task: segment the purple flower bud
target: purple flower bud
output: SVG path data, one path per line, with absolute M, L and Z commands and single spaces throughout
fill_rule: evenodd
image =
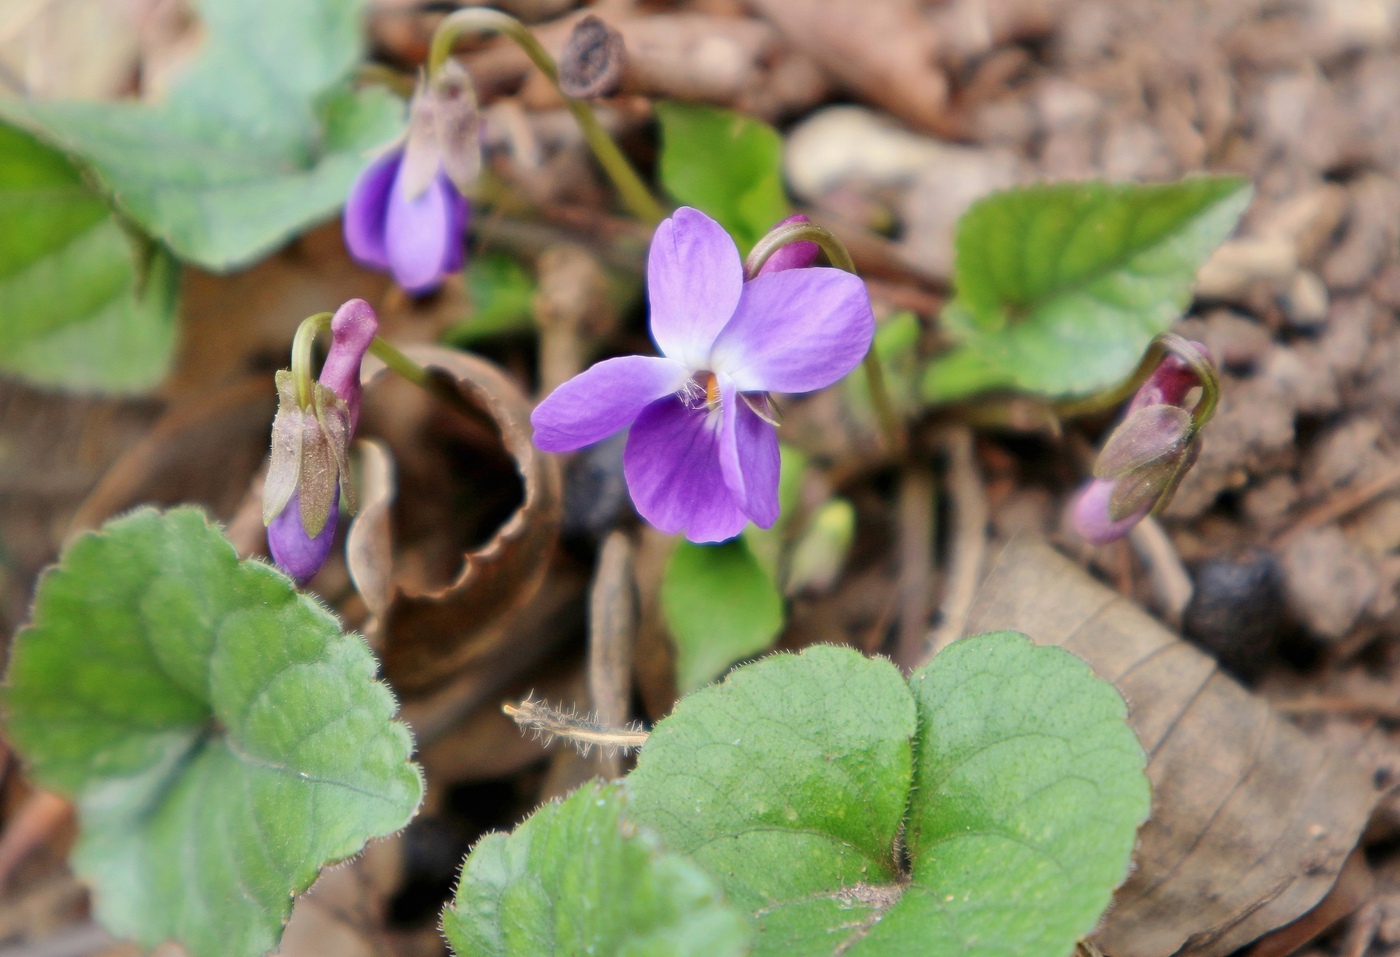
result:
M 353 489 L 349 483 L 348 448 L 358 417 L 361 394 L 360 365 L 377 332 L 377 317 L 366 301 L 355 299 L 344 303 L 331 320 L 332 342 L 318 383 L 313 387 L 310 405 L 301 405 L 292 372 L 278 372 L 279 409 L 272 428 L 272 451 L 264 493 L 264 521 L 268 528 L 269 549 L 276 564 L 300 583 L 310 580 L 328 555 L 339 514 L 339 500 L 342 493 L 353 510 Z
M 327 558 L 334 538 L 338 516 L 338 507 L 333 500 L 328 518 L 319 533 L 313 537 L 307 535 L 300 520 L 299 497 L 294 491 L 292 499 L 267 528 L 268 547 L 275 564 L 302 586 L 315 575 Z
M 1071 510 L 1072 524 L 1078 534 L 1087 541 L 1096 544 L 1105 544 L 1123 537 L 1150 512 L 1150 503 L 1124 518 L 1113 520 L 1110 515 L 1110 500 L 1116 484 L 1111 480 L 1095 479 L 1086 485 L 1077 495 Z
M 820 253 L 820 246 L 814 241 L 800 241 L 785 245 L 772 254 L 759 270 L 758 275 L 790 269 L 807 268 L 815 263 Z M 774 230 L 789 224 L 810 222 L 809 218 L 802 214 L 796 214 L 784 219 L 774 226 Z
M 1071 523 L 1086 541 L 1101 544 L 1120 538 L 1147 515 L 1166 506 L 1200 451 L 1196 438 L 1200 425 L 1183 405 L 1191 392 L 1202 384 L 1190 361 L 1170 352 L 1139 387 L 1121 424 L 1111 433 L 1094 466 L 1094 479 L 1079 492 L 1071 508 Z M 1198 350 L 1200 362 L 1209 362 L 1209 354 L 1201 343 L 1187 342 L 1182 347 Z
M 437 289 L 446 275 L 461 270 L 464 258 L 464 239 L 469 217 L 469 205 L 462 193 L 475 178 L 480 166 L 479 121 L 475 93 L 464 71 L 450 60 L 431 85 L 415 93 L 406 142 L 380 157 L 359 175 L 348 198 L 343 221 L 344 238 L 353 258 L 367 267 L 389 271 L 405 290 L 416 295 Z
M 1129 413 L 1148 405 L 1159 404 L 1178 406 L 1182 405 L 1190 391 L 1201 384 L 1190 364 L 1181 356 L 1169 353 L 1138 389 L 1129 408 Z M 1187 339 L 1186 345 L 1197 350 L 1201 361 L 1209 364 L 1211 357 L 1208 349 L 1204 344 Z
M 332 343 L 328 351 L 319 379 L 320 384 L 330 390 L 345 403 L 349 416 L 349 426 L 352 434 L 357 423 L 361 394 L 360 370 L 363 359 L 377 333 L 378 327 L 377 317 L 370 305 L 362 299 L 353 299 L 346 302 L 336 311 L 331 322 Z

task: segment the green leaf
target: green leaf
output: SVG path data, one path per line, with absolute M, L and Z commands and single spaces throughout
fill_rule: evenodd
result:
M 197 4 L 206 40 L 200 57 L 163 103 L 0 100 L 0 118 L 25 127 L 87 167 L 102 191 L 135 222 L 182 258 L 215 270 L 231 269 L 249 264 L 305 228 L 332 216 L 344 201 L 351 182 L 366 163 L 366 151 L 385 143 L 401 129 L 403 104 L 380 88 L 352 91 L 347 80 L 361 53 L 363 0 L 202 0 Z
M 717 220 L 733 237 L 743 254 L 790 212 L 781 177 L 782 138 L 771 126 L 747 114 L 705 105 L 664 100 L 655 105 L 661 128 L 659 178 L 666 189 L 677 201 L 695 207 Z
M 1088 394 L 1114 385 L 1132 370 L 1153 336 L 1166 330 L 1189 303 L 1197 268 L 1232 230 L 1253 194 L 1247 181 L 1237 177 L 1198 177 L 1167 185 L 1085 183 L 1032 186 L 995 194 L 974 204 L 958 224 L 955 299 L 944 309 L 942 324 L 959 338 L 964 350 L 930 367 L 923 382 L 925 399 L 946 402 L 988 388 L 1009 387 L 1054 397 Z
M 553 955 L 631 955 L 653 957 L 738 957 L 746 952 L 751 933 L 743 916 L 724 902 L 712 880 L 684 858 L 663 851 L 651 835 L 639 831 L 624 817 L 626 797 L 618 785 L 586 784 L 561 803 L 544 806 L 511 834 L 491 834 L 481 840 L 466 859 L 453 903 L 443 913 L 443 929 L 456 957 L 549 957 Z
M 144 508 L 74 542 L 38 585 L 32 621 L 15 639 L 5 693 L 6 732 L 40 785 L 74 797 L 82 828 L 72 863 L 95 889 L 98 916 L 110 930 L 152 948 L 165 939 L 178 940 L 192 957 L 256 957 L 276 947 L 294 895 L 308 888 L 322 865 L 355 855 L 369 837 L 390 834 L 408 823 L 423 791 L 407 728 L 391 720 L 396 706 L 390 691 L 375 679 L 376 662 L 362 639 L 342 634 L 334 618 L 278 571 L 258 561 L 239 561 L 231 545 L 198 510 L 183 508 L 163 514 Z
M 779 516 L 773 525 L 765 529 L 751 523 L 743 531 L 742 538 L 769 578 L 776 582 L 780 580 L 780 571 L 783 550 L 794 532 L 794 524 L 801 502 L 802 485 L 808 462 L 807 456 L 795 447 L 780 442 Z
M 178 272 L 171 258 L 159 248 L 138 242 L 123 230 L 100 195 L 94 193 L 67 159 L 22 131 L 0 124 L 0 218 L 6 225 L 0 233 L 0 368 L 43 385 L 114 392 L 140 391 L 158 384 L 168 367 L 174 344 L 174 313 Z
M 716 545 L 699 545 L 683 540 L 676 547 L 665 570 L 661 593 L 663 613 L 677 650 L 677 685 L 682 695 L 706 685 L 735 662 L 768 649 L 781 631 L 785 620 L 781 594 L 742 538 Z
M 798 656 L 776 655 L 735 671 L 722 683 L 687 697 L 652 733 L 627 784 L 634 819 L 658 832 L 669 848 L 690 854 L 717 877 L 731 901 L 752 914 L 758 934 L 752 954 L 930 957 L 972 952 L 990 957 L 1068 957 L 1076 940 L 1089 932 L 1127 871 L 1137 829 L 1150 810 L 1143 753 L 1124 719 L 1126 710 L 1113 688 L 1062 649 L 1035 647 L 1021 635 L 998 633 L 957 642 L 912 678 L 913 693 L 892 665 L 845 648 L 815 647 Z
M 466 268 L 465 280 L 472 311 L 467 320 L 454 326 L 445 333 L 444 340 L 453 345 L 464 348 L 491 336 L 534 329 L 534 298 L 536 283 L 530 273 L 514 258 L 503 253 L 492 252 L 471 258 Z

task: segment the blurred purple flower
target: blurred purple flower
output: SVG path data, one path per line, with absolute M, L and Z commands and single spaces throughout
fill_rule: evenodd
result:
M 1191 363 L 1176 354 L 1168 354 L 1138 389 L 1122 421 L 1113 431 L 1095 462 L 1094 478 L 1078 493 L 1071 507 L 1071 521 L 1078 535 L 1093 544 L 1104 544 L 1122 537 L 1149 514 L 1166 506 L 1199 453 L 1198 425 L 1184 403 L 1201 382 Z M 1185 346 L 1199 351 L 1198 362 L 1209 364 L 1209 353 L 1201 343 L 1189 342 Z
M 438 287 L 446 275 L 460 270 L 464 261 L 464 241 L 470 210 L 465 195 L 480 169 L 479 114 L 475 93 L 464 70 L 450 59 L 436 77 L 414 94 L 406 140 L 371 164 L 357 179 L 348 198 L 343 223 L 345 241 L 353 257 L 367 267 L 390 271 L 399 285 L 412 294 L 428 292 Z
M 693 542 L 718 542 L 737 536 L 749 520 L 767 528 L 778 518 L 779 453 L 767 392 L 804 393 L 830 386 L 852 370 L 870 348 L 875 318 L 862 280 L 834 268 L 816 267 L 766 272 L 746 283 L 736 246 L 718 223 L 696 210 L 684 206 L 658 227 L 649 250 L 648 274 L 651 333 L 663 356 L 627 356 L 602 361 L 558 388 L 537 407 L 532 417 L 535 444 L 544 451 L 566 452 L 588 445 L 631 425 L 624 456 L 624 473 L 634 504 L 644 519 L 665 532 L 682 532 Z
M 361 265 L 391 272 L 396 282 L 408 292 L 416 294 L 434 291 L 448 274 L 461 270 L 464 260 L 464 239 L 469 217 L 469 203 L 457 191 L 443 169 L 436 169 L 427 184 L 416 191 L 405 172 L 405 147 L 398 147 L 372 163 L 354 183 L 344 214 L 344 237 L 350 253 Z
M 310 404 L 304 405 L 298 399 L 292 373 L 285 370 L 278 373 L 279 409 L 272 429 L 272 452 L 264 493 L 264 521 L 268 528 L 268 549 L 278 567 L 302 584 L 314 577 L 329 553 L 339 515 L 339 500 L 343 490 L 349 503 L 352 497 L 348 479 L 348 446 L 357 424 L 361 396 L 360 365 L 378 329 L 377 317 L 368 303 L 355 298 L 342 305 L 331 320 L 332 341 L 318 383 L 314 385 Z

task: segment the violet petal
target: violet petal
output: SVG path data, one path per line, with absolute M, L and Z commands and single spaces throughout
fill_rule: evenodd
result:
M 312 578 L 324 563 L 330 551 L 338 519 L 338 505 L 333 499 L 327 520 L 321 531 L 313 538 L 306 534 L 300 518 L 299 493 L 295 493 L 284 509 L 267 528 L 267 539 L 270 553 L 277 567 L 303 585 Z
M 787 244 L 771 255 L 759 270 L 758 275 L 793 269 L 810 267 L 815 263 L 820 253 L 820 248 L 817 243 L 806 240 Z M 795 214 L 784 219 L 775 225 L 774 229 L 793 223 L 807 223 L 811 220 L 803 214 Z
M 448 243 L 441 269 L 444 275 L 450 275 L 459 271 L 464 267 L 466 253 L 465 238 L 470 223 L 470 204 L 467 198 L 461 194 L 444 171 L 439 171 L 440 184 L 447 198 L 449 218 L 448 233 L 454 240 Z
M 717 222 L 697 210 L 683 206 L 656 228 L 650 247 L 647 271 L 651 334 L 663 354 L 686 363 L 694 370 L 701 370 L 714 340 L 738 306 L 744 284 L 742 263 L 735 243 Z
M 1125 518 L 1115 521 L 1110 517 L 1109 504 L 1116 484 L 1111 480 L 1095 479 L 1086 485 L 1077 495 L 1071 507 L 1072 523 L 1077 533 L 1087 541 L 1096 544 L 1105 544 L 1121 538 L 1149 513 L 1151 503 Z
M 444 276 L 443 264 L 449 261 L 449 244 L 461 242 L 461 236 L 452 234 L 452 203 L 436 177 L 419 196 L 409 199 L 403 187 L 404 178 L 400 174 L 390 192 L 385 223 L 385 242 L 391 271 L 399 285 L 412 294 L 429 292 L 439 286 Z
M 375 160 L 359 175 L 352 187 L 345 207 L 343 219 L 343 234 L 346 245 L 353 258 L 362 265 L 376 269 L 388 269 L 389 261 L 385 240 L 385 222 L 390 192 L 402 159 L 402 149 L 395 149 Z
M 823 388 L 839 380 L 858 365 L 871 346 L 876 323 L 865 284 L 856 276 L 830 267 L 811 267 L 761 275 L 744 284 L 742 296 L 733 317 L 717 337 L 710 359 L 711 369 L 731 375 L 739 391 L 803 393 Z
M 779 513 L 778 494 L 780 459 L 776 430 L 770 423 L 764 421 L 744 402 L 728 377 L 719 377 L 723 412 L 720 437 L 720 461 L 723 478 L 730 491 L 756 525 L 765 528 L 771 527 Z
M 544 451 L 566 452 L 594 443 L 627 426 L 648 405 L 683 388 L 691 375 L 686 367 L 672 359 L 643 356 L 624 356 L 600 362 L 557 388 L 531 413 L 535 445 Z
M 643 518 L 664 533 L 683 532 L 690 541 L 700 543 L 725 541 L 740 534 L 749 518 L 729 490 L 722 473 L 719 458 L 719 432 L 717 417 L 705 410 L 689 408 L 677 397 L 666 397 L 646 407 L 633 424 L 624 455 L 624 473 L 634 505 Z
M 331 320 L 332 343 L 328 350 L 318 381 L 345 402 L 349 413 L 349 429 L 352 434 L 357 423 L 361 392 L 361 367 L 363 359 L 378 330 L 377 316 L 371 306 L 362 299 L 351 299 L 341 305 Z

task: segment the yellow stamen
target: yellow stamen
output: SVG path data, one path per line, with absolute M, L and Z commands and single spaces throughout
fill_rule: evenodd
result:
M 709 409 L 713 410 L 719 407 L 721 403 L 721 394 L 719 384 L 716 376 L 712 373 L 707 373 L 705 383 L 706 404 Z

